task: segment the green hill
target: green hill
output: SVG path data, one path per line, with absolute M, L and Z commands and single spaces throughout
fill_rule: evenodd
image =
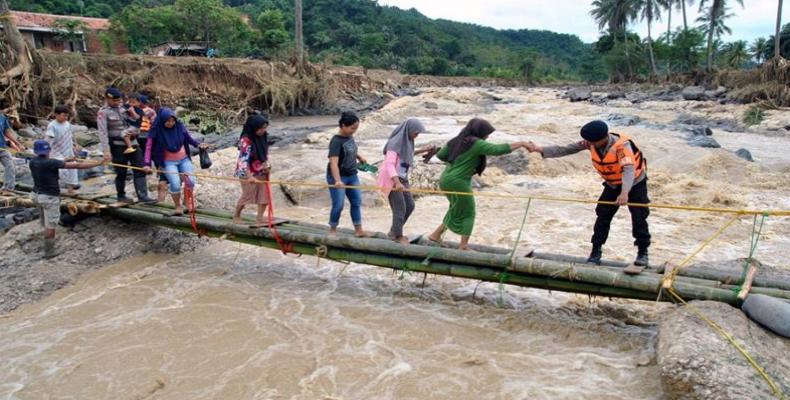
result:
M 303 2 L 305 44 L 313 61 L 329 61 L 339 64 L 399 70 L 406 73 L 444 75 L 472 75 L 527 79 L 543 81 L 578 79 L 592 53 L 591 46 L 583 43 L 577 36 L 538 30 L 499 30 L 472 24 L 430 19 L 413 9 L 405 10 L 380 5 L 371 0 L 311 0 Z M 293 26 L 293 1 L 289 0 L 138 0 L 134 1 L 112 0 L 10 0 L 11 9 L 64 14 L 113 18 L 115 34 L 126 40 L 133 51 L 140 52 L 152 45 L 168 40 L 209 40 L 221 55 L 230 56 L 275 58 L 287 56 L 291 49 Z

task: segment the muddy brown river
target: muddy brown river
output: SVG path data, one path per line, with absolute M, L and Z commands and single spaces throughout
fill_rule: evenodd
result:
M 0 317 L 0 399 L 646 399 L 664 399 L 655 352 L 658 316 L 666 306 L 656 303 L 606 299 L 431 276 L 422 288 L 423 276 L 294 256 L 229 242 L 217 241 L 190 254 L 141 256 L 85 275 L 78 283 Z M 497 89 L 491 92 L 505 101 L 491 102 L 476 88 L 427 90 L 423 95 L 398 99 L 366 118 L 358 135 L 362 154 L 375 161 L 391 128 L 405 117 L 419 116 L 429 129 L 417 142 L 446 141 L 472 116 L 486 116 L 498 129 L 490 141 L 532 140 L 543 144 L 575 142 L 580 124 L 613 113 L 640 116 L 647 124 L 613 129 L 632 135 L 649 158 L 650 195 L 655 203 L 734 208 L 789 209 L 790 138 L 758 129 L 739 132 L 714 131 L 722 149 L 689 148 L 684 134 L 669 125 L 684 112 L 709 118 L 731 118 L 746 109 L 742 106 L 687 102 L 595 105 L 558 99 L 554 89 Z M 493 166 L 483 179 L 487 191 L 587 199 L 597 196 L 601 185 L 584 154 L 557 160 L 543 160 L 532 154 L 520 174 L 507 174 Z M 535 201 L 519 248 L 586 256 L 594 215 L 591 205 Z M 654 262 L 682 259 L 727 220 L 725 215 L 655 210 L 650 218 L 654 242 L 650 255 Z M 474 243 L 513 247 L 526 202 L 480 197 Z M 309 142 L 272 149 L 275 178 L 321 180 L 330 129 L 312 135 Z M 752 220 L 744 218 L 699 257 L 710 261 L 746 257 Z M 788 219 L 769 218 L 756 258 L 780 266 L 786 259 L 790 229 Z M 325 223 L 329 197 L 321 190 L 299 189 L 299 206 L 278 205 L 280 216 Z M 447 203 L 442 197 L 422 197 L 406 231 L 411 236 L 428 231 L 440 222 Z M 604 253 L 609 259 L 630 260 L 634 255 L 627 210 L 620 210 Z M 198 195 L 201 205 L 226 208 L 235 202 L 235 187 L 199 180 Z M 385 231 L 391 215 L 375 194 L 367 193 L 364 216 L 368 229 Z M 213 173 L 232 174 L 233 150 L 216 153 Z M 749 148 L 756 161 L 750 164 L 731 153 L 741 147 Z M 437 103 L 438 109 L 424 107 L 426 102 Z M 349 225 L 347 209 L 341 223 Z

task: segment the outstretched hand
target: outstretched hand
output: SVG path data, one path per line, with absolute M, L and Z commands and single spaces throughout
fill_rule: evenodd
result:
M 536 144 L 531 141 L 525 143 L 525 149 L 531 153 L 536 152 L 542 152 L 542 147 Z

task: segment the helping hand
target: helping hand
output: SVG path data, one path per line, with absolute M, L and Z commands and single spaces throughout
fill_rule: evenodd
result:
M 629 197 L 627 192 L 624 192 L 619 195 L 616 200 L 616 203 L 621 206 L 625 205 L 628 203 Z

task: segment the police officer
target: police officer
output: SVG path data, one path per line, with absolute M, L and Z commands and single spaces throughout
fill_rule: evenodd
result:
M 613 202 L 617 205 L 598 204 L 596 208 L 597 218 L 594 227 L 594 233 L 591 240 L 593 246 L 587 263 L 601 264 L 602 248 L 608 237 L 611 221 L 621 205 L 632 204 L 649 204 L 647 184 L 647 166 L 645 158 L 632 139 L 626 135 L 609 132 L 607 124 L 602 121 L 593 121 L 581 127 L 581 141 L 565 146 L 550 146 L 544 147 L 533 144 L 527 147 L 529 151 L 541 153 L 544 158 L 557 158 L 589 150 L 592 164 L 604 181 L 599 201 Z M 632 222 L 632 233 L 638 250 L 634 265 L 648 267 L 648 251 L 651 241 L 647 219 L 650 212 L 646 206 L 628 206 Z
M 108 87 L 105 92 L 105 104 L 99 111 L 97 117 L 97 123 L 101 145 L 105 161 L 112 161 L 116 175 L 115 182 L 118 202 L 132 202 L 125 194 L 126 179 L 128 168 L 119 165 L 129 165 L 140 169 L 133 170 L 134 180 L 134 187 L 139 201 L 145 203 L 153 203 L 157 201 L 149 197 L 146 182 L 146 175 L 143 169 L 143 151 L 137 151 L 130 153 L 125 153 L 126 147 L 122 137 L 122 132 L 129 127 L 127 119 L 127 112 L 122 106 L 122 100 L 123 94 L 116 87 Z M 136 143 L 133 147 L 139 147 Z

